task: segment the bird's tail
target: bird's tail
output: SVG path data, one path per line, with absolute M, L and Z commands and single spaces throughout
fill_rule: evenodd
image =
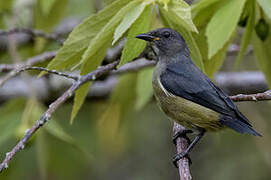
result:
M 242 134 L 246 133 L 256 136 L 262 136 L 262 135 L 254 130 L 251 125 L 241 121 L 242 120 L 234 119 L 231 117 L 224 116 L 224 117 L 220 119 L 221 124 L 222 124 Z

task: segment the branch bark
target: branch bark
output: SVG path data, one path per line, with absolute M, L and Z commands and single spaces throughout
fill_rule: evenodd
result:
M 33 37 L 40 37 L 44 38 L 48 40 L 52 40 L 55 41 L 61 45 L 63 44 L 64 40 L 59 38 L 59 36 L 58 35 L 54 33 L 50 34 L 48 34 L 39 30 L 28 28 L 13 28 L 15 29 L 5 30 L 0 30 L 0 36 L 7 35 L 22 33 L 27 34 Z
M 262 93 L 252 94 L 249 95 L 241 94 L 229 97 L 234 101 L 236 102 L 247 101 L 262 101 L 271 100 L 271 90 L 269 90 Z
M 245 72 L 221 72 L 215 75 L 215 80 L 219 86 L 230 95 L 242 94 L 253 94 L 263 92 L 269 90 L 264 76 L 261 72 L 250 71 Z M 138 71 L 144 68 L 147 68 L 155 65 L 155 61 L 151 61 L 141 58 L 141 59 L 128 63 L 122 66 L 119 69 L 111 71 L 109 77 L 104 80 L 94 82 L 88 94 L 88 98 L 103 98 L 109 95 L 112 90 L 115 86 L 117 82 L 117 75 L 120 75 L 126 73 Z M 70 86 L 71 82 L 59 77 L 53 76 L 49 76 L 49 78 L 31 78 L 31 82 L 36 89 L 38 99 L 48 102 L 53 93 L 61 94 L 65 88 Z M 0 100 L 5 101 L 15 97 L 21 96 L 25 96 L 29 97 L 31 93 L 28 86 L 20 77 L 16 77 L 11 79 L 5 84 L 0 89 Z M 26 64 L 34 65 L 41 60 L 45 60 L 41 57 L 51 57 L 48 55 L 55 55 L 56 52 L 49 52 L 42 55 L 34 57 L 29 59 Z M 9 70 L 13 70 L 17 66 L 22 66 L 20 65 L 8 65 L 11 66 Z M 50 88 L 50 89 L 46 88 L 46 83 Z M 0 65 L 0 71 L 3 66 Z
M 107 65 L 99 68 L 96 70 L 88 74 L 83 76 L 79 79 L 64 93 L 58 99 L 52 103 L 50 105 L 46 112 L 42 115 L 40 119 L 36 121 L 36 123 L 28 130 L 26 132 L 22 139 L 21 139 L 11 151 L 6 153 L 6 157 L 0 165 L 0 173 L 5 169 L 7 169 L 10 162 L 15 155 L 19 150 L 24 149 L 24 147 L 26 143 L 33 135 L 37 130 L 50 120 L 51 116 L 60 105 L 65 102 L 68 98 L 72 96 L 75 91 L 82 85 L 89 81 L 94 80 L 103 75 L 108 73 L 118 65 L 118 62 L 114 62 L 112 63 Z
M 32 66 L 40 63 L 45 62 L 52 59 L 56 56 L 57 51 L 49 51 L 36 56 L 30 58 L 26 60 L 26 62 L 22 64 L 23 63 L 13 64 L 0 64 L 0 73 L 4 72 L 8 72 L 14 70 L 14 69 L 18 69 L 19 67 L 28 66 Z
M 192 178 L 192 176 L 190 170 L 189 159 L 185 157 L 178 161 L 178 168 L 179 172 L 180 180 L 191 180 Z M 186 139 L 184 138 L 179 137 L 176 141 L 176 146 L 177 152 L 178 154 L 184 152 L 187 148 L 189 145 Z M 177 132 L 181 132 L 185 130 L 185 128 L 177 123 L 175 122 L 174 121 L 173 129 L 173 133 L 176 134 Z

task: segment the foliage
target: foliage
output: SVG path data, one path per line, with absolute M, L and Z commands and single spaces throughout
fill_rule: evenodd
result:
M 112 19 L 116 18 L 118 25 L 113 28 L 104 27 L 107 33 L 114 32 L 114 36 L 110 35 L 103 42 L 105 48 L 108 46 L 106 42 L 110 43 L 113 37 L 113 43 L 117 42 L 128 30 L 127 41 L 122 54 L 120 65 L 122 65 L 136 58 L 145 46 L 145 43 L 134 38 L 135 35 L 149 30 L 147 23 L 151 21 L 150 16 L 145 14 L 152 9 L 152 13 L 156 13 L 154 5 L 158 5 L 160 15 L 165 26 L 167 26 L 177 30 L 183 35 L 191 51 L 191 57 L 198 66 L 210 76 L 213 76 L 216 71 L 221 67 L 228 48 L 234 38 L 238 23 L 242 16 L 245 16 L 246 20 L 245 31 L 242 41 L 240 50 L 235 64 L 238 65 L 242 59 L 250 42 L 256 21 L 255 7 L 259 5 L 254 0 L 240 0 L 236 1 L 232 0 L 220 2 L 215 0 L 210 1 L 202 0 L 192 6 L 193 18 L 192 18 L 190 6 L 187 5 L 184 1 L 178 0 L 172 0 L 170 1 L 141 1 L 133 2 L 135 5 L 129 10 L 123 14 L 126 14 L 122 20 L 115 15 Z M 86 51 L 81 57 L 80 64 L 84 61 L 91 64 L 92 68 L 85 68 L 85 62 L 80 69 L 88 69 L 82 73 L 86 73 L 95 68 L 101 61 L 104 54 L 102 53 L 100 57 L 96 57 L 92 59 L 86 57 Z M 83 103 L 88 88 L 86 85 L 83 90 L 79 90 L 76 97 L 73 111 L 72 120 Z M 96 51 L 89 48 L 91 44 L 95 44 L 96 48 L 97 43 L 102 40 L 97 37 L 92 40 L 88 47 L 88 53 L 92 54 Z M 197 34 L 198 31 L 192 20 L 198 21 L 200 15 L 201 21 L 198 27 L 203 33 Z M 110 11 L 114 10 L 114 8 L 119 8 L 122 6 L 112 6 L 115 4 L 111 4 Z M 148 102 L 149 95 L 141 102 Z M 57 64 L 58 62 L 57 58 L 50 64 Z M 107 9 L 102 12 L 108 14 Z M 209 8 L 213 9 L 210 15 Z M 121 0 L 114 2 L 115 3 L 121 2 Z M 199 42 L 200 39 L 205 41 Z M 72 34 L 69 38 L 73 38 Z M 261 6 L 264 3 L 260 2 Z M 85 26 L 82 24 L 81 28 Z M 78 34 L 76 36 L 78 39 Z
M 146 44 L 145 42 L 135 38 L 135 36 L 142 33 L 147 32 L 150 30 L 151 26 L 152 10 L 150 6 L 149 7 L 145 7 L 145 9 L 142 13 L 142 14 L 134 23 L 130 28 L 128 32 L 127 39 L 126 43 L 121 56 L 121 60 L 119 66 L 120 66 L 132 60 L 138 56 L 144 49 Z M 121 21 L 124 22 L 124 21 L 125 20 Z M 131 50 L 132 48 L 132 52 Z
M 81 74 L 85 74 L 96 68 L 102 61 L 105 54 L 106 50 L 113 40 L 113 44 L 120 39 L 129 28 L 128 39 L 124 49 L 120 64 L 123 64 L 131 60 L 137 56 L 144 47 L 145 43 L 132 39 L 131 37 L 138 33 L 144 32 L 149 29 L 147 23 L 151 22 L 149 14 L 152 8 L 152 13 L 155 13 L 154 9 L 156 4 L 165 10 L 165 13 L 171 17 L 172 22 L 179 24 L 188 31 L 198 32 L 191 19 L 190 7 L 185 2 L 180 0 L 164 1 L 151 1 L 137 0 L 133 1 L 121 0 L 117 0 L 96 15 L 94 15 L 87 19 L 77 27 L 69 37 L 55 59 L 47 66 L 52 69 L 62 69 L 68 66 L 71 67 L 76 67 L 81 64 Z M 80 88 L 76 93 L 74 107 L 72 113 L 72 119 L 74 118 L 84 101 L 90 84 L 88 84 Z M 197 57 L 196 60 L 200 61 Z M 90 38 L 85 38 L 90 36 Z
M 206 33 L 208 44 L 208 57 L 210 58 L 217 53 L 218 49 L 219 51 L 227 41 L 230 38 L 236 27 L 242 12 L 246 0 L 228 0 L 230 1 L 225 1 L 223 5 L 217 10 L 211 19 L 207 26 Z
M 239 21 L 244 16 L 246 21 L 245 32 L 242 40 L 240 52 L 237 58 L 236 64 L 239 64 L 250 42 L 255 23 L 255 8 L 259 5 L 252 0 L 232 0 L 220 2 L 215 0 L 209 1 L 203 0 L 193 5 L 192 12 L 195 20 L 201 15 L 201 20 L 199 29 L 206 34 L 197 34 L 198 31 L 193 22 L 190 6 L 181 0 L 161 1 L 148 1 L 140 0 L 134 1 L 118 0 L 113 3 L 97 14 L 87 19 L 74 30 L 71 34 L 56 58 L 52 61 L 48 67 L 54 69 L 61 69 L 69 67 L 77 67 L 81 64 L 81 74 L 85 74 L 96 68 L 101 63 L 107 49 L 112 41 L 115 43 L 128 31 L 127 41 L 122 54 L 120 65 L 123 65 L 138 56 L 145 46 L 145 43 L 135 39 L 135 35 L 149 30 L 147 23 L 151 22 L 149 13 L 152 8 L 152 13 L 156 13 L 155 8 L 158 4 L 160 14 L 164 25 L 176 29 L 183 35 L 189 46 L 191 51 L 191 57 L 198 66 L 210 76 L 213 76 L 223 63 L 227 48 L 232 41 Z M 76 92 L 74 107 L 72 113 L 72 119 L 74 118 L 83 103 L 90 84 L 87 84 Z M 208 42 L 202 43 L 200 47 L 196 42 L 197 38 Z M 265 1 L 260 1 L 259 4 L 269 6 Z M 213 7 L 217 7 L 210 14 L 208 10 Z
M 79 69 L 82 75 L 87 74 L 102 64 L 108 48 L 113 46 L 126 37 L 126 42 L 121 54 L 119 67 L 137 58 L 146 46 L 145 42 L 134 38 L 138 34 L 143 33 L 159 27 L 169 27 L 175 29 L 181 33 L 189 46 L 192 58 L 196 65 L 204 71 L 209 77 L 213 77 L 215 73 L 219 70 L 224 62 L 228 48 L 237 38 L 237 31 L 243 31 L 241 39 L 240 50 L 235 62 L 236 67 L 241 64 L 249 46 L 252 45 L 258 66 L 264 73 L 270 87 L 271 83 L 271 26 L 271 0 L 203 0 L 195 1 L 191 7 L 183 0 L 107 0 L 104 8 L 95 14 L 88 14 L 95 7 L 84 8 L 88 15 L 69 35 L 63 46 L 58 50 L 57 55 L 48 65 L 49 69 L 69 71 Z M 104 144 L 114 144 L 114 137 L 120 130 L 127 112 L 134 111 L 140 112 L 144 109 L 153 96 L 151 84 L 153 69 L 149 68 L 141 71 L 121 76 L 107 103 L 102 111 L 103 115 L 98 117 L 100 127 L 99 131 L 105 135 Z M 31 127 L 46 108 L 33 96 L 30 100 L 16 99 L 1 106 L 0 111 L 1 118 L 0 123 L 0 145 L 13 137 L 21 138 L 27 129 Z M 27 17 L 33 20 L 33 27 L 51 33 L 67 13 L 65 9 L 72 8 L 69 0 L 35 0 L 33 6 L 33 17 Z M 37 148 L 40 153 L 46 155 L 43 149 L 48 148 L 42 146 L 46 140 L 46 134 L 51 136 L 74 147 L 85 155 L 89 159 L 89 155 L 81 145 L 53 119 L 49 126 L 44 128 L 46 133 L 34 138 L 41 139 Z M 12 22 L 10 16 L 14 10 L 14 0 L 0 0 L 0 27 L 10 28 L 9 22 Z M 84 102 L 91 83 L 85 83 L 76 93 L 70 119 L 72 123 Z M 56 47 L 43 40 L 36 39 L 34 47 L 40 51 Z M 33 50 L 29 51 L 25 47 L 19 50 L 22 56 L 33 55 Z M 45 169 L 47 156 L 40 160 L 41 169 Z M 8 59 L 4 52 L 0 58 Z M 73 0 L 73 5 L 77 3 Z

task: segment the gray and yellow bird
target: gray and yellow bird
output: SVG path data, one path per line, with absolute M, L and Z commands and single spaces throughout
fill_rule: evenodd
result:
M 157 56 L 158 61 L 154 73 L 152 82 L 155 96 L 159 106 L 169 118 L 184 126 L 188 129 L 192 129 L 197 134 L 192 142 L 184 153 L 178 154 L 175 158 L 175 163 L 180 159 L 188 154 L 193 147 L 203 136 L 206 131 L 217 131 L 227 127 L 232 129 L 240 133 L 247 133 L 256 136 L 262 136 L 253 129 L 249 121 L 238 109 L 229 96 L 218 87 L 195 65 L 191 59 L 189 49 L 183 37 L 177 32 L 168 28 L 162 28 L 136 36 L 138 38 L 149 42 L 154 52 Z

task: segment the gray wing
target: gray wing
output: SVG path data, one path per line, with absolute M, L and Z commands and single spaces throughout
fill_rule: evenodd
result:
M 233 102 L 222 90 L 212 83 L 210 79 L 203 73 L 193 64 L 189 64 L 183 65 L 185 64 L 175 63 L 177 64 L 172 64 L 167 67 L 164 73 L 160 76 L 160 80 L 165 89 L 171 93 L 196 103 L 213 110 L 219 113 L 228 117 L 232 117 L 234 119 L 238 119 L 250 126 L 251 126 L 249 122 L 245 116 L 241 114 L 237 107 Z

